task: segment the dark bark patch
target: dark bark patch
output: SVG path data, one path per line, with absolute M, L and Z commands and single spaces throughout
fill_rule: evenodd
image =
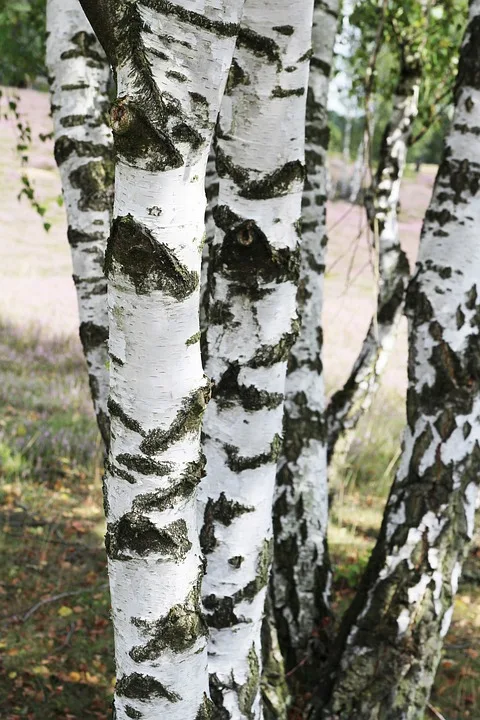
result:
M 135 556 L 145 557 L 153 553 L 160 553 L 165 559 L 178 560 L 183 560 L 192 546 L 188 538 L 188 530 L 184 519 L 175 521 L 162 528 L 158 528 L 148 517 L 132 512 L 126 514 L 117 522 L 108 524 L 105 539 L 106 550 L 109 557 L 116 560 L 128 560 Z
M 300 326 L 300 322 L 296 319 L 292 321 L 290 331 L 284 334 L 276 345 L 262 345 L 255 353 L 253 357 L 248 364 L 250 368 L 268 367 L 280 362 L 287 360 L 291 349 L 297 337 Z
M 207 634 L 207 627 L 199 608 L 199 590 L 194 588 L 183 604 L 174 605 L 169 611 L 167 615 L 155 621 L 149 621 L 139 618 L 132 618 L 131 622 L 147 637 L 147 644 L 136 646 L 130 650 L 129 655 L 136 662 L 142 662 L 159 658 L 164 650 L 168 649 L 175 653 L 184 652 L 194 646 L 198 639 Z
M 240 66 L 235 58 L 233 58 L 228 77 L 225 92 L 226 95 L 231 95 L 235 87 L 242 85 L 250 85 L 250 80 L 249 75 Z
M 238 448 L 228 444 L 223 446 L 227 456 L 227 466 L 234 472 L 239 473 L 243 471 L 260 467 L 263 465 L 276 462 L 279 458 L 282 447 L 282 439 L 280 435 L 275 434 L 268 452 L 253 456 L 240 456 Z
M 236 362 L 231 364 L 219 380 L 212 388 L 212 396 L 220 410 L 240 405 L 247 411 L 257 411 L 264 408 L 273 409 L 280 406 L 285 396 L 281 393 L 271 393 L 265 390 L 259 389 L 254 386 L 247 386 L 239 383 L 238 378 L 241 369 L 239 363 Z
M 80 245 L 84 244 L 88 244 L 94 242 L 103 242 L 105 238 L 105 234 L 100 232 L 84 232 L 69 226 L 67 233 L 69 243 L 72 248 L 76 248 Z
M 92 210 L 102 212 L 111 210 L 112 201 L 112 191 L 114 175 L 113 172 L 113 164 L 106 163 L 102 160 L 91 160 L 71 172 L 70 177 L 70 181 L 73 187 L 80 190 L 80 199 L 78 203 L 79 209 L 83 211 Z
M 149 458 L 138 455 L 124 453 L 116 456 L 116 460 L 130 470 L 133 470 L 143 475 L 156 475 L 162 477 L 169 475 L 172 471 L 172 467 L 171 463 L 165 462 L 159 462 Z
M 132 699 L 137 699 L 147 701 L 153 697 L 164 698 L 171 702 L 178 702 L 181 698 L 177 693 L 170 691 L 161 683 L 153 677 L 141 674 L 136 672 L 129 675 L 125 675 L 118 679 L 116 686 L 116 692 L 119 696 L 123 696 Z
M 127 716 L 128 717 L 133 719 L 131 720 L 140 720 L 143 716 L 143 714 L 139 711 L 132 707 L 126 704 L 125 708 L 125 712 Z
M 81 157 L 93 157 L 113 160 L 112 155 L 112 148 L 109 146 L 86 141 L 82 141 L 62 134 L 55 142 L 54 149 L 55 159 L 58 166 L 61 166 L 70 156 Z
M 295 96 L 300 97 L 305 94 L 305 87 L 300 87 L 291 89 L 287 89 L 277 86 L 272 90 L 271 97 L 273 98 L 280 99 Z
M 140 450 L 147 455 L 153 455 L 164 450 L 187 434 L 199 431 L 203 414 L 209 398 L 209 390 L 200 387 L 198 390 L 194 391 L 185 400 L 181 408 L 170 426 L 167 430 L 155 429 L 148 432 L 145 437 L 140 446 Z
M 281 67 L 281 55 L 279 45 L 272 39 L 261 35 L 246 27 L 241 27 L 238 33 L 237 42 L 237 47 L 245 48 L 257 56 L 265 58 L 272 63 L 276 62 Z
M 189 463 L 179 479 L 174 482 L 168 489 L 160 489 L 153 492 L 140 495 L 136 497 L 133 503 L 133 510 L 140 513 L 147 513 L 155 510 L 162 511 L 175 508 L 180 501 L 190 499 L 199 483 L 204 472 L 205 461 L 203 456 L 200 461 Z
M 226 526 L 230 526 L 234 519 L 246 513 L 255 511 L 253 507 L 246 506 L 236 501 L 228 500 L 224 492 L 222 492 L 217 500 L 212 500 L 210 497 L 207 502 L 204 513 L 204 522 L 200 534 L 200 542 L 203 554 L 211 553 L 217 545 L 217 541 L 215 535 L 215 523 L 219 522 Z
M 62 53 L 60 57 L 63 60 L 84 57 L 99 62 L 103 67 L 107 64 L 106 59 L 98 50 L 96 34 L 80 31 L 73 36 L 71 40 L 72 44 L 76 47 Z
M 172 250 L 164 244 L 157 241 L 149 229 L 133 219 L 131 215 L 121 217 L 117 217 L 113 222 L 105 258 L 105 272 L 108 277 L 115 264 L 119 266 L 122 273 L 130 278 L 138 294 L 148 294 L 155 290 L 159 290 L 181 302 L 198 287 L 199 278 L 197 272 L 191 271 L 178 260 Z
M 236 569 L 239 569 L 243 563 L 245 557 L 241 556 L 234 556 L 228 559 L 229 566 L 230 565 Z
M 87 353 L 94 349 L 103 345 L 108 341 L 108 327 L 98 325 L 91 321 L 90 321 L 80 323 L 79 331 L 80 337 L 85 353 Z
M 111 416 L 116 418 L 120 420 L 125 427 L 139 434 L 143 437 L 145 434 L 139 422 L 129 416 L 125 412 L 117 402 L 110 396 L 108 400 L 107 406 Z

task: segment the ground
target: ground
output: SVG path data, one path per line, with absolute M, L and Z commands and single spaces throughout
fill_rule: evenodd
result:
M 21 109 L 29 116 L 35 136 L 27 171 L 48 211 L 43 219 L 35 213 L 24 198 L 19 202 L 21 168 L 15 153 L 14 122 L 0 120 L 0 230 L 2 258 L 0 265 L 0 684 L 1 720 L 106 719 L 111 700 L 114 671 L 105 557 L 103 546 L 104 523 L 101 502 L 101 450 L 88 394 L 87 376 L 77 333 L 78 322 L 63 207 L 58 204 L 60 189 L 50 141 L 43 143 L 35 138 L 50 131 L 47 95 L 24 90 Z M 403 326 L 380 393 L 344 466 L 336 475 L 329 546 L 336 566 L 335 607 L 340 611 L 351 597 L 374 541 L 399 452 L 404 413 L 406 330 Z M 338 201 L 328 206 L 330 243 L 327 261 L 325 328 L 327 386 L 331 392 L 345 379 L 368 325 L 375 300 L 367 238 L 358 232 L 364 222 L 361 210 Z M 477 559 L 472 555 L 459 595 L 427 718 L 480 719 L 480 584 L 475 584 Z M 433 185 L 434 167 L 424 167 L 419 174 L 409 173 L 402 194 L 401 233 L 410 260 L 414 262 L 423 214 Z M 46 217 L 52 226 L 47 234 L 42 227 Z M 333 157 L 333 173 L 343 171 Z

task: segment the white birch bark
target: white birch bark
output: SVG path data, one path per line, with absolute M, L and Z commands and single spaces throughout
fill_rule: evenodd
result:
M 306 0 L 246 0 L 227 92 L 223 99 L 217 131 L 216 154 L 219 194 L 215 217 L 217 230 L 210 254 L 209 313 L 206 354 L 206 372 L 214 381 L 213 393 L 204 424 L 204 451 L 207 458 L 207 476 L 201 486 L 203 524 L 201 540 L 208 564 L 203 587 L 203 601 L 210 630 L 209 659 L 212 698 L 221 717 L 252 720 L 262 716 L 259 687 L 261 672 L 260 636 L 272 550 L 272 507 L 276 465 L 281 445 L 284 390 L 287 356 L 297 329 L 295 301 L 298 272 L 298 228 L 304 179 L 304 136 L 306 91 L 311 41 L 312 1 Z
M 200 609 L 200 587 L 203 569 L 196 518 L 196 488 L 203 468 L 199 432 L 209 386 L 202 369 L 199 339 L 199 284 L 204 227 L 206 161 L 237 34 L 241 1 L 210 2 L 153 0 L 111 3 L 82 1 L 115 67 L 118 97 L 111 114 L 117 160 L 116 169 L 114 219 L 106 257 L 110 330 L 111 382 L 109 403 L 112 441 L 105 480 L 106 540 L 114 626 L 117 681 L 114 704 L 117 719 L 140 718 L 147 720 L 201 720 L 209 716 L 206 628 Z
M 113 199 L 113 171 L 112 138 L 107 119 L 109 103 L 107 87 L 109 82 L 110 68 L 104 52 L 97 40 L 78 0 L 47 0 L 47 53 L 46 58 L 49 77 L 55 141 L 55 157 L 60 170 L 63 194 L 67 213 L 68 233 L 80 320 L 80 335 L 87 363 L 92 397 L 99 427 L 106 447 L 109 442 L 109 424 L 107 408 L 109 378 L 107 341 L 108 325 L 106 294 L 107 290 L 103 269 L 105 247 L 110 229 L 111 206 Z
M 337 28 L 339 5 L 337 0 L 315 2 L 313 29 L 313 47 L 307 104 L 306 143 L 307 178 L 302 200 L 302 231 L 300 277 L 298 307 L 302 322 L 299 335 L 290 353 L 285 400 L 283 453 L 278 465 L 274 518 L 275 539 L 273 585 L 275 611 L 280 642 L 288 671 L 303 662 L 301 668 L 292 677 L 292 685 L 307 669 L 306 658 L 309 648 L 317 650 L 311 657 L 317 661 L 321 641 L 325 639 L 324 626 L 328 621 L 329 589 L 331 577 L 326 540 L 328 501 L 325 424 L 324 419 L 324 385 L 322 361 L 322 325 L 324 256 L 327 240 L 325 228 L 326 210 L 326 160 L 328 141 L 327 97 L 334 42 Z
M 407 306 L 410 322 L 409 384 L 407 402 L 407 423 L 401 464 L 387 504 L 380 536 L 358 594 L 344 622 L 333 667 L 335 678 L 329 705 L 316 716 L 320 719 L 365 720 L 375 717 L 391 720 L 415 720 L 422 717 L 439 661 L 443 639 L 448 630 L 463 560 L 473 534 L 480 454 L 480 306 L 478 296 L 480 269 L 480 146 L 478 139 L 480 124 L 480 0 L 470 2 L 470 18 L 461 53 L 457 83 L 455 112 L 423 230 L 416 272 L 409 289 Z
M 333 455 L 337 441 L 343 435 L 342 448 L 345 453 L 352 438 L 352 432 L 361 417 L 371 404 L 379 385 L 380 378 L 396 339 L 397 331 L 403 310 L 405 293 L 409 275 L 409 263 L 400 243 L 397 212 L 401 184 L 406 164 L 407 153 L 414 120 L 418 112 L 418 101 L 421 77 L 421 67 L 418 56 L 413 55 L 403 65 L 394 97 L 392 114 L 384 134 L 376 176 L 367 207 L 371 228 L 375 239 L 375 252 L 378 259 L 376 270 L 378 289 L 376 317 L 372 320 L 358 357 L 344 386 L 333 395 L 327 407 L 326 416 L 329 460 Z

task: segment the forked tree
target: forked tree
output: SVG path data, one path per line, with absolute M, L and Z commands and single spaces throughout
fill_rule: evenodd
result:
M 184 720 L 261 718 L 261 626 L 271 565 L 273 498 L 277 459 L 280 453 L 287 358 L 298 333 L 295 305 L 299 268 L 298 230 L 304 178 L 303 137 L 312 7 L 308 1 L 233 1 L 81 0 L 115 73 L 117 96 L 111 111 L 116 163 L 114 218 L 106 255 L 109 322 L 111 440 L 105 479 L 106 536 L 117 664 L 115 717 Z M 449 621 L 464 554 L 472 533 L 477 486 L 479 397 L 477 277 L 480 271 L 478 243 L 480 147 L 474 136 L 480 121 L 480 0 L 471 0 L 469 25 L 461 55 L 454 120 L 423 231 L 419 262 L 409 291 L 410 337 L 408 420 L 401 466 L 388 501 L 380 536 L 361 586 L 324 664 L 310 663 L 308 715 L 316 720 L 421 719 Z M 316 622 L 318 564 L 307 543 L 305 554 L 285 551 L 275 570 L 274 601 L 287 663 L 307 651 L 308 624 Z M 207 289 L 206 371 L 215 382 L 204 425 L 207 466 L 199 503 L 196 489 L 204 470 L 199 429 L 211 389 L 202 369 L 199 338 L 199 284 L 204 228 L 206 162 L 217 119 L 216 157 L 219 191 Z M 323 549 L 324 532 L 316 503 L 301 492 L 294 521 L 290 495 L 282 531 L 304 541 L 303 526 Z M 321 247 L 306 245 L 302 264 L 304 296 L 298 295 L 305 318 L 308 298 L 305 258 L 321 262 Z M 300 410 L 303 405 L 293 382 L 297 366 L 292 360 L 286 392 Z M 299 606 L 281 600 L 282 584 L 293 580 Z M 284 464 L 302 478 L 286 446 Z M 322 3 L 316 8 L 334 16 L 335 9 Z M 318 343 L 309 373 L 320 356 Z M 312 182 L 313 198 L 323 194 Z

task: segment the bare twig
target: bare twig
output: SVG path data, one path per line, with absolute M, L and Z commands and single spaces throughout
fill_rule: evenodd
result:
M 436 708 L 429 703 L 427 703 L 427 707 L 430 712 L 439 720 L 446 720 L 445 716 L 440 713 Z
M 108 583 L 103 583 L 103 584 L 94 588 L 84 588 L 77 590 L 68 591 L 47 597 L 38 602 L 28 610 L 21 618 L 22 622 L 26 622 L 36 612 L 43 606 L 52 602 L 62 599 L 66 597 L 79 595 L 81 594 L 97 592 L 108 587 Z M 20 614 L 16 613 L 2 619 L 4 623 L 13 618 L 18 618 Z

